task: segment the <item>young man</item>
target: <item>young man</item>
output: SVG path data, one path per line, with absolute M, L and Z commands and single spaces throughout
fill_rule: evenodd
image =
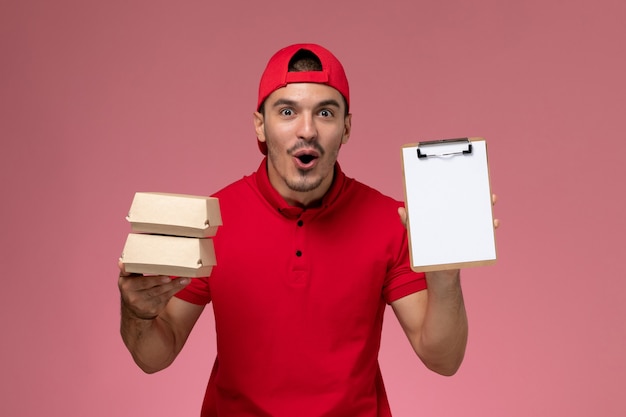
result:
M 344 175 L 337 161 L 339 150 L 348 141 L 351 131 L 350 97 L 347 78 L 339 61 L 327 50 L 314 44 L 299 44 L 282 49 L 271 58 L 261 78 L 257 110 L 253 117 L 260 150 L 266 156 L 257 171 L 217 192 L 224 224 L 214 240 L 218 263 L 210 277 L 198 279 L 137 276 L 120 272 L 119 286 L 122 297 L 121 335 L 135 361 L 146 372 L 156 372 L 170 365 L 180 351 L 205 305 L 211 302 L 215 316 L 217 355 L 204 400 L 201 416 L 269 416 L 276 417 L 339 416 L 391 416 L 377 360 L 385 306 L 390 304 L 417 355 L 429 369 L 444 375 L 454 374 L 462 362 L 467 340 L 467 322 L 458 270 L 419 274 L 410 270 L 404 210 L 402 204 Z

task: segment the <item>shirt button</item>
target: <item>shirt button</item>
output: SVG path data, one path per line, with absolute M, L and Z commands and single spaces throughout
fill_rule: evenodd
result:
M 300 257 L 302 254 L 303 253 L 299 250 L 296 251 L 296 256 Z
M 297 225 L 300 227 L 304 226 L 303 225 L 303 220 L 298 220 Z

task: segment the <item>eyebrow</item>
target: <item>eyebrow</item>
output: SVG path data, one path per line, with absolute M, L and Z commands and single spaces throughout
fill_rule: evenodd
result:
M 273 103 L 272 107 L 277 107 L 285 105 L 290 106 L 295 106 L 296 104 L 296 102 L 292 100 L 284 99 L 278 99 L 277 101 Z
M 334 99 L 327 99 L 317 103 L 316 107 L 320 107 L 333 106 L 340 109 L 340 105 L 338 101 Z M 273 103 L 272 107 L 277 107 L 285 105 L 290 106 L 297 106 L 297 102 L 293 100 L 287 99 L 282 98 Z
M 339 108 L 340 108 L 340 105 L 338 101 L 333 99 L 328 99 L 318 103 L 318 107 L 333 106 Z

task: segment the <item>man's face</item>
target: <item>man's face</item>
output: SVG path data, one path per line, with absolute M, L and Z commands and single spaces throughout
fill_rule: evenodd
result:
M 306 205 L 322 198 L 332 183 L 334 166 L 341 145 L 347 142 L 350 132 L 351 115 L 346 115 L 345 101 L 339 92 L 333 88 L 322 84 L 308 83 L 294 83 L 273 92 L 265 101 L 263 114 L 257 112 L 254 116 L 257 136 L 260 141 L 265 141 L 268 149 L 268 174 L 271 183 L 288 203 Z

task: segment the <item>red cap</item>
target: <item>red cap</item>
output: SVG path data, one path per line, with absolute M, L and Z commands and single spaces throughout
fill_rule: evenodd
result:
M 291 83 L 318 83 L 327 85 L 334 88 L 339 91 L 346 100 L 346 104 L 349 109 L 349 88 L 348 81 L 341 63 L 330 51 L 316 44 L 294 44 L 280 50 L 274 55 L 270 59 L 260 80 L 257 110 L 259 109 L 267 97 L 274 91 Z M 319 58 L 322 67 L 322 71 L 310 71 L 288 72 L 289 63 L 295 54 L 301 50 L 306 50 L 311 52 Z M 258 141 L 259 148 L 263 154 L 267 154 L 267 147 L 265 143 Z

